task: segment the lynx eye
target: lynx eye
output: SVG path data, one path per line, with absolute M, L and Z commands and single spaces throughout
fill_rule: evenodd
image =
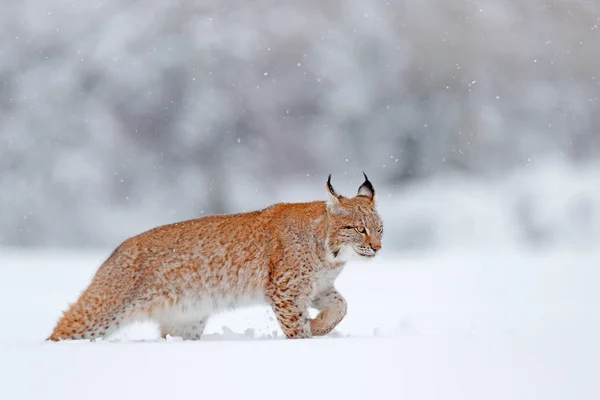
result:
M 358 226 L 360 227 L 356 227 L 355 229 L 358 233 L 363 234 L 367 231 L 366 230 L 364 226 Z

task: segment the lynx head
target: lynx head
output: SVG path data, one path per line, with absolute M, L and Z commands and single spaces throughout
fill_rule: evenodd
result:
M 357 255 L 361 258 L 373 258 L 381 248 L 381 242 L 383 231 L 383 225 L 375 207 L 375 190 L 364 172 L 365 182 L 359 187 L 357 195 L 352 198 L 347 198 L 337 193 L 331 184 L 331 176 L 330 174 L 326 186 L 328 194 L 327 211 L 329 223 L 328 232 L 328 243 L 329 249 L 335 260 L 345 261 L 352 256 Z

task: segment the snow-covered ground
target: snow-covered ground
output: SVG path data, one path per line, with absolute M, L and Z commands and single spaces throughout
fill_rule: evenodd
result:
M 156 327 L 149 324 L 136 325 L 106 341 L 49 343 L 44 341 L 62 310 L 78 295 L 109 251 L 97 252 L 0 249 L 0 399 L 178 399 L 182 398 L 253 399 L 327 398 L 332 399 L 600 399 L 600 254 L 582 251 L 531 253 L 516 250 L 401 254 L 383 251 L 375 261 L 351 263 L 339 279 L 338 287 L 348 300 L 349 312 L 336 333 L 326 338 L 298 341 L 285 341 L 270 310 L 261 307 L 224 314 L 210 321 L 205 339 L 198 342 L 157 339 Z

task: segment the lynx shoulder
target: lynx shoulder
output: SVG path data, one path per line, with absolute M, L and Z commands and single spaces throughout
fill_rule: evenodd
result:
M 338 194 L 331 186 L 331 174 L 326 185 L 328 200 L 308 203 L 277 204 L 260 211 L 231 215 L 212 216 L 158 227 L 124 241 L 100 267 L 89 285 L 59 320 L 49 340 L 92 339 L 106 336 L 127 324 L 140 320 L 153 320 L 160 326 L 161 335 L 179 336 L 185 339 L 199 339 L 209 317 L 220 311 L 264 302 L 271 306 L 287 339 L 327 335 L 346 315 L 346 302 L 333 284 L 349 257 L 373 258 L 381 248 L 383 226 L 375 206 L 375 190 L 366 176 L 355 197 L 347 198 Z M 311 306 L 320 312 L 314 319 L 308 318 Z

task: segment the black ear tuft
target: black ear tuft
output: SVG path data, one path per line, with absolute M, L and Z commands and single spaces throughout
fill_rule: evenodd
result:
M 331 175 L 330 173 L 327 182 L 327 186 L 329 193 L 335 197 L 339 198 L 340 197 L 334 189 L 331 183 Z
M 373 200 L 375 196 L 375 192 L 374 188 L 372 184 L 369 180 L 366 174 L 363 171 L 363 174 L 365 178 L 365 182 L 359 187 L 357 196 L 358 195 L 359 196 L 367 197 Z

